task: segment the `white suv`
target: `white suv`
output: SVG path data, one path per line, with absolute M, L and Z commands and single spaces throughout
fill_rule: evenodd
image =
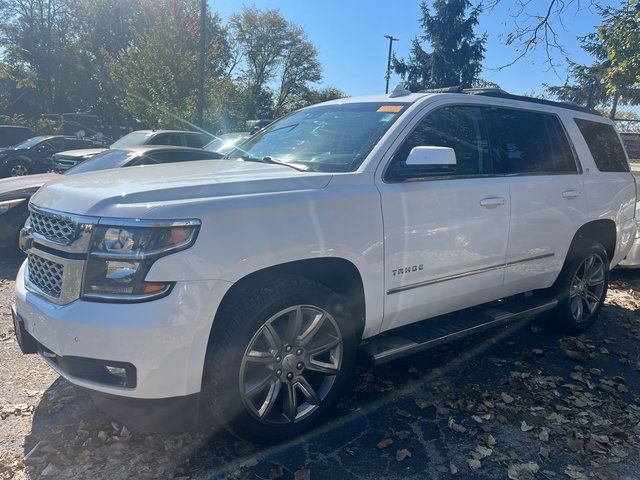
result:
M 236 434 L 260 442 L 294 436 L 317 422 L 336 402 L 352 374 L 357 358 L 373 366 L 480 330 L 553 309 L 556 328 L 580 333 L 596 320 L 606 294 L 609 270 L 627 255 L 636 234 L 635 187 L 623 146 L 611 120 L 574 105 L 514 96 L 495 90 L 413 93 L 397 89 L 391 95 L 336 100 L 293 112 L 246 141 L 223 160 L 139 167 L 77 175 L 48 183 L 31 198 L 31 220 L 20 240 L 29 257 L 17 275 L 15 315 L 16 331 L 25 354 L 39 352 L 47 363 L 68 380 L 92 391 L 97 405 L 137 428 L 182 427 L 212 417 Z

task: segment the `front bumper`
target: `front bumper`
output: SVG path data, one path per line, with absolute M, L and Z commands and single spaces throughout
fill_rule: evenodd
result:
M 162 399 L 192 395 L 200 392 L 205 355 L 212 322 L 220 301 L 230 286 L 228 282 L 212 280 L 177 282 L 169 296 L 149 302 L 129 304 L 101 303 L 77 300 L 65 305 L 57 305 L 26 289 L 24 280 L 27 267 L 25 262 L 19 271 L 16 281 L 16 312 L 24 323 L 25 330 L 40 344 L 42 357 L 53 369 L 73 383 L 97 392 L 116 396 L 141 399 Z M 54 358 L 67 357 L 120 363 L 135 366 L 135 377 L 134 387 L 115 386 L 98 380 L 83 379 Z

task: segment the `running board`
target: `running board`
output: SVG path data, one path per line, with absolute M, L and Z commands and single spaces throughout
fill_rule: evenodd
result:
M 444 315 L 394 329 L 374 337 L 360 346 L 359 353 L 359 362 L 365 365 L 375 366 L 440 345 L 447 342 L 488 329 L 534 316 L 557 306 L 558 300 L 543 294 L 531 294 L 527 296 L 521 295 L 514 299 L 493 302 L 450 314 Z

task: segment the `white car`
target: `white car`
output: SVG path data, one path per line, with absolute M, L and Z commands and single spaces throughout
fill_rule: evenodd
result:
M 305 108 L 278 120 L 229 153 L 229 160 L 153 166 L 82 174 L 49 183 L 32 196 L 30 224 L 22 231 L 21 246 L 29 254 L 16 279 L 15 329 L 24 353 L 39 353 L 48 364 L 68 380 L 91 391 L 98 406 L 136 428 L 185 427 L 211 415 L 235 434 L 266 443 L 293 436 L 315 425 L 335 405 L 352 375 L 357 357 L 372 366 L 469 334 L 552 309 L 556 328 L 568 332 L 582 332 L 596 320 L 606 293 L 610 269 L 629 253 L 636 232 L 634 180 L 613 122 L 575 105 L 513 96 L 497 90 L 410 93 L 398 88 L 392 94 L 337 100 Z

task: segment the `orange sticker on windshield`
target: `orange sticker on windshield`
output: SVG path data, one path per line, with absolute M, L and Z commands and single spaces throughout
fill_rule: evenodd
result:
M 377 112 L 386 113 L 396 113 L 400 112 L 403 108 L 405 106 L 399 105 L 383 105 L 377 109 Z

